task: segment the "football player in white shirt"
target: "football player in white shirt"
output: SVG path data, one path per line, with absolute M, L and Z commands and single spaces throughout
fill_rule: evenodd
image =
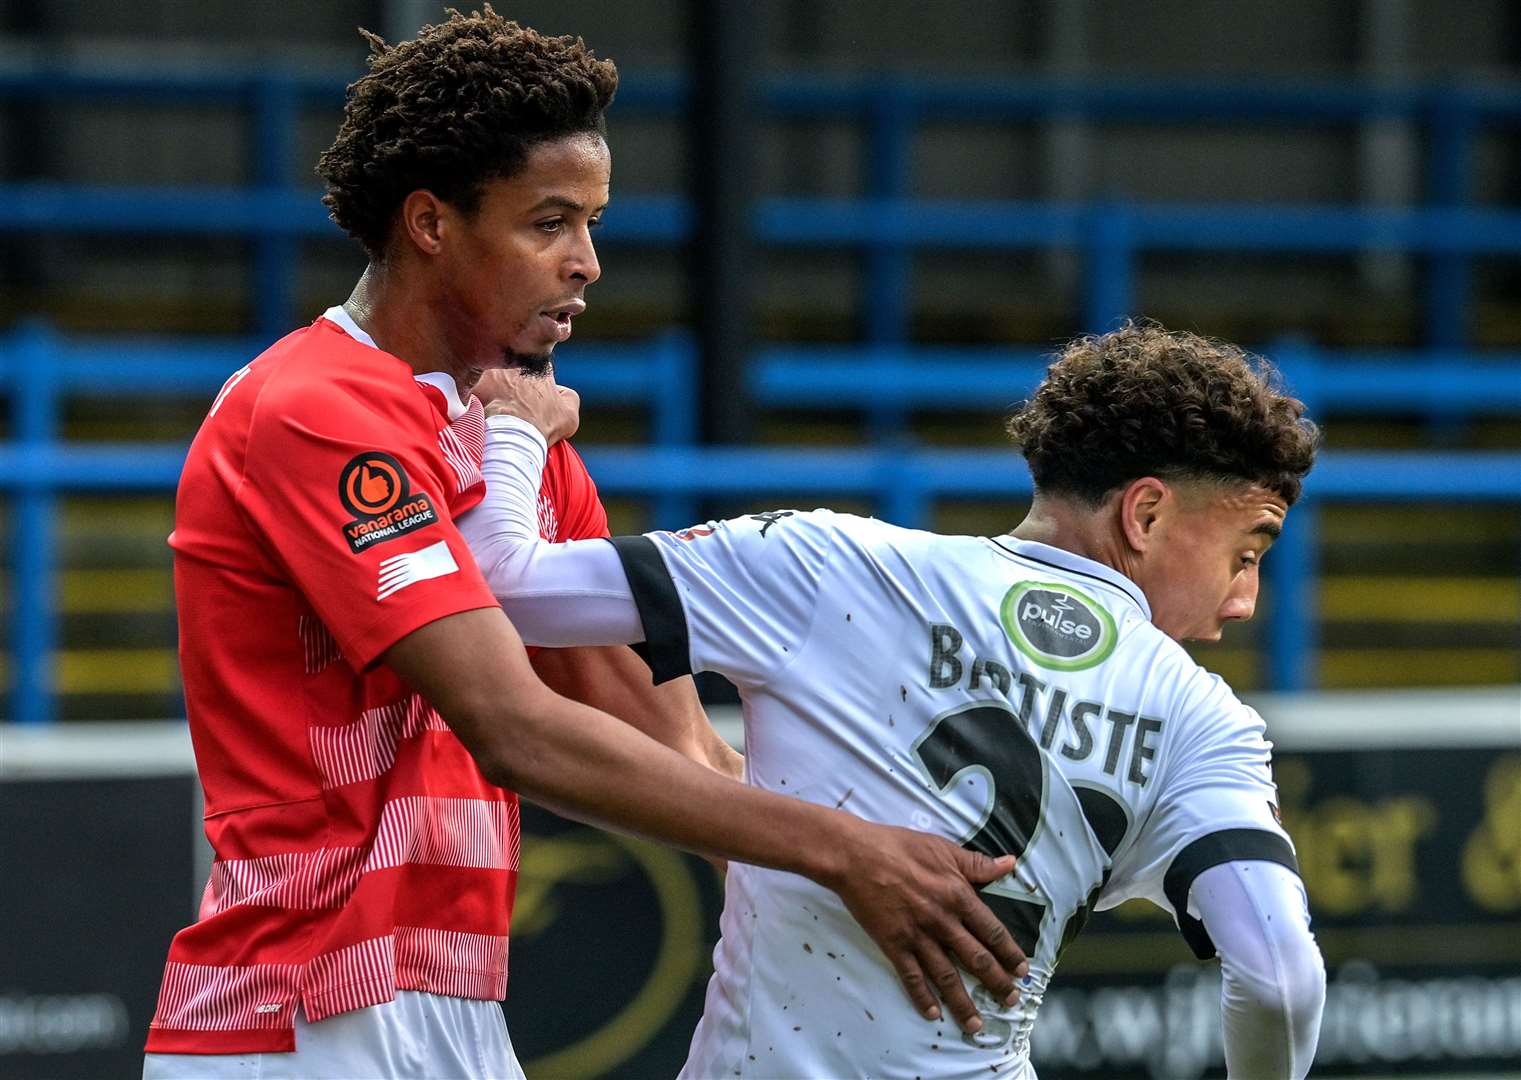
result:
M 1184 638 L 1218 638 L 1224 621 L 1251 617 L 1261 562 L 1312 464 L 1317 435 L 1298 402 L 1274 390 L 1270 373 L 1233 347 L 1146 324 L 1072 343 L 1009 426 L 1031 466 L 1037 493 L 1028 518 L 1008 536 L 947 537 L 826 511 L 762 513 L 675 532 L 555 545 L 539 543 L 535 511 L 548 417 L 568 405 L 550 381 L 491 375 L 486 502 L 460 526 L 524 640 L 555 646 L 643 641 L 656 679 L 716 670 L 737 684 L 744 705 L 747 782 L 886 823 L 937 832 L 985 853 L 1018 855 L 1016 872 L 983 890 L 1032 963 L 1016 1005 L 1000 1004 L 966 978 L 986 1025 L 973 1035 L 917 1015 L 885 959 L 833 894 L 798 875 L 731 865 L 713 976 L 684 1077 L 1030 1077 L 1029 1036 L 1059 957 L 1091 912 L 1141 896 L 1171 912 L 1196 956 L 1221 958 L 1226 1059 L 1231 1077 L 1303 1077 L 1314 1057 L 1325 979 L 1291 845 L 1278 820 L 1263 721 L 1177 644 Z

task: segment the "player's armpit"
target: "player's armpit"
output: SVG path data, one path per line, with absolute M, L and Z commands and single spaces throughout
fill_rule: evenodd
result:
M 647 665 L 627 646 L 542 649 L 531 658 L 535 671 L 551 689 L 569 698 L 610 713 L 686 757 L 740 782 L 745 778 L 743 758 L 724 742 L 709 722 L 690 676 L 655 685 Z M 726 869 L 726 859 L 708 859 L 720 872 Z
M 689 758 L 737 780 L 743 779 L 743 758 L 723 741 L 708 719 L 690 676 L 655 685 L 647 665 L 627 646 L 542 649 L 532 659 L 534 670 L 551 689 L 578 702 L 606 711 Z

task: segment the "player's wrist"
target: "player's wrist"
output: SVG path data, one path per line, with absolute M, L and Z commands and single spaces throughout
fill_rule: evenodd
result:
M 858 874 L 859 869 L 870 854 L 866 825 L 862 820 L 846 812 L 823 810 L 825 817 L 824 827 L 808 831 L 813 841 L 800 850 L 799 854 L 805 865 L 800 872 L 821 885 L 837 893 Z

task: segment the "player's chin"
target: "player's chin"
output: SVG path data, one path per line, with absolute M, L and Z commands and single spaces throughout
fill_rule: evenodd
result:
M 1214 620 L 1209 622 L 1198 624 L 1187 631 L 1177 636 L 1176 640 L 1187 642 L 1200 642 L 1209 643 L 1221 641 L 1223 634 L 1223 621 Z
M 520 370 L 530 375 L 537 376 L 544 376 L 551 370 L 553 362 L 553 344 L 530 351 L 526 350 L 506 349 L 503 353 L 503 364 L 504 368 Z

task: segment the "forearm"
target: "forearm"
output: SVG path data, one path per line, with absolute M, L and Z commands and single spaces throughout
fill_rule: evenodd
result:
M 655 839 L 700 854 L 792 871 L 830 885 L 844 864 L 829 847 L 846 842 L 856 820 L 814 804 L 737 785 L 731 779 L 668 748 L 657 745 L 604 714 L 570 702 L 564 710 L 538 709 L 529 730 L 538 733 L 542 757 L 510 768 L 507 785 L 563 815 Z M 576 732 L 574 739 L 556 739 L 549 729 Z
M 527 423 L 506 415 L 489 418 L 483 470 L 487 491 L 484 501 L 457 521 L 491 589 L 527 643 L 555 647 L 631 644 L 644 640 L 644 631 L 623 567 L 612 547 L 600 539 L 551 544 L 540 538 L 537 506 L 545 458 L 544 438 Z
M 1234 1078 L 1303 1077 L 1309 1070 L 1317 1041 L 1325 990 L 1325 977 L 1321 956 L 1309 928 L 1309 917 L 1302 884 L 1292 871 L 1270 862 L 1226 863 L 1204 871 L 1192 885 L 1191 902 L 1216 945 L 1222 967 L 1222 1006 L 1228 1074 Z
M 608 828 L 634 833 L 691 851 L 796 872 L 833 887 L 845 866 L 863 861 L 864 825 L 848 814 L 744 786 L 657 743 L 608 714 L 557 695 L 535 677 L 513 628 L 499 611 L 487 608 L 441 619 L 414 632 L 387 652 L 385 662 L 430 700 L 463 741 L 489 779 L 563 815 Z

